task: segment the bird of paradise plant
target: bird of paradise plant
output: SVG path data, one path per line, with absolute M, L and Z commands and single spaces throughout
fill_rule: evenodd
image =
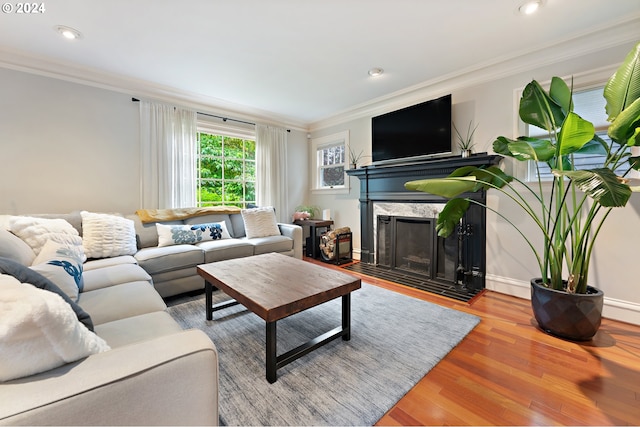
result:
M 534 161 L 537 167 L 542 162 L 548 164 L 552 171 L 553 179 L 550 191 L 545 192 L 539 172 L 537 182 L 529 183 L 507 174 L 498 167 L 461 167 L 447 177 L 407 182 L 405 188 L 439 195 L 450 199 L 437 219 L 436 227 L 439 235 L 445 237 L 453 232 L 472 202 L 480 204 L 504 219 L 516 229 L 531 249 L 538 264 L 544 286 L 569 293 L 586 293 L 590 260 L 595 241 L 613 208 L 626 206 L 633 191 L 640 191 L 640 187 L 632 187 L 627 177 L 632 169 L 640 170 L 640 157 L 631 155 L 629 147 L 640 146 L 640 43 L 638 43 L 606 84 L 604 90 L 609 126 L 607 132 L 610 142 L 596 135 L 594 125 L 573 112 L 573 88 L 560 78 L 554 77 L 547 91 L 535 79 L 525 87 L 519 105 L 519 117 L 526 123 L 547 131 L 545 138 L 520 137 L 514 140 L 500 135 L 493 143 L 494 152 L 521 161 Z M 527 216 L 533 220 L 543 237 L 543 245 L 538 247 L 508 218 L 501 212 L 472 199 L 464 197 L 464 193 L 497 189 L 515 202 Z M 575 169 L 574 154 L 595 153 L 603 154 L 603 162 L 599 167 L 586 170 Z M 567 269 L 568 277 L 563 279 L 563 268 Z M 621 168 L 625 169 L 619 176 L 615 172 Z

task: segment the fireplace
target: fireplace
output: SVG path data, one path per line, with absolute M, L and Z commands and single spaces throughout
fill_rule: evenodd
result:
M 467 288 L 476 292 L 484 287 L 486 241 L 485 236 L 486 212 L 480 205 L 472 204 L 456 231 L 446 239 L 437 236 L 435 226 L 438 214 L 446 202 L 444 198 L 427 193 L 405 190 L 404 183 L 408 181 L 446 176 L 459 167 L 468 166 L 496 165 L 501 160 L 500 156 L 483 153 L 464 158 L 458 156 L 394 165 L 370 166 L 348 171 L 349 175 L 357 177 L 360 181 L 361 263 L 419 278 L 421 283 L 428 282 Z M 485 192 L 464 194 L 464 196 L 485 203 Z
M 436 218 L 425 218 L 379 215 L 377 219 L 377 229 L 376 262 L 378 266 L 427 279 L 452 282 L 456 282 L 456 268 L 458 264 L 458 247 L 457 234 L 444 238 L 437 236 L 435 225 Z

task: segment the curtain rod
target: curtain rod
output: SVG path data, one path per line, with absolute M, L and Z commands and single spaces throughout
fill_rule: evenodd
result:
M 257 124 L 251 122 L 239 120 L 211 114 L 199 112 L 196 113 L 198 114 L 221 119 L 224 122 L 228 121 L 228 120 L 241 123 L 255 126 Z M 139 102 L 140 100 L 132 97 L 132 102 Z M 290 129 L 286 129 L 287 132 L 290 132 Z

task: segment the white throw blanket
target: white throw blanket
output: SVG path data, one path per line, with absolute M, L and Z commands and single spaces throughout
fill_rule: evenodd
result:
M 57 294 L 21 283 L 12 276 L 0 274 L 0 381 L 5 381 L 42 372 L 83 358 L 91 354 L 105 351 L 110 349 L 106 342 L 81 324 L 70 306 Z

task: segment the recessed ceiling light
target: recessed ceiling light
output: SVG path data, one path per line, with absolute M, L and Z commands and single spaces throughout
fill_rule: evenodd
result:
M 518 10 L 521 14 L 528 15 L 534 14 L 542 5 L 542 1 L 540 0 L 534 0 L 532 1 L 528 1 L 520 6 L 519 6 Z
M 382 68 L 376 67 L 377 68 L 373 68 L 368 71 L 369 76 L 374 77 L 376 77 L 381 75 L 385 72 L 384 71 Z
M 65 26 L 57 26 L 53 28 L 61 35 L 66 39 L 71 40 L 79 39 L 82 38 L 82 34 L 77 30 L 73 28 Z

